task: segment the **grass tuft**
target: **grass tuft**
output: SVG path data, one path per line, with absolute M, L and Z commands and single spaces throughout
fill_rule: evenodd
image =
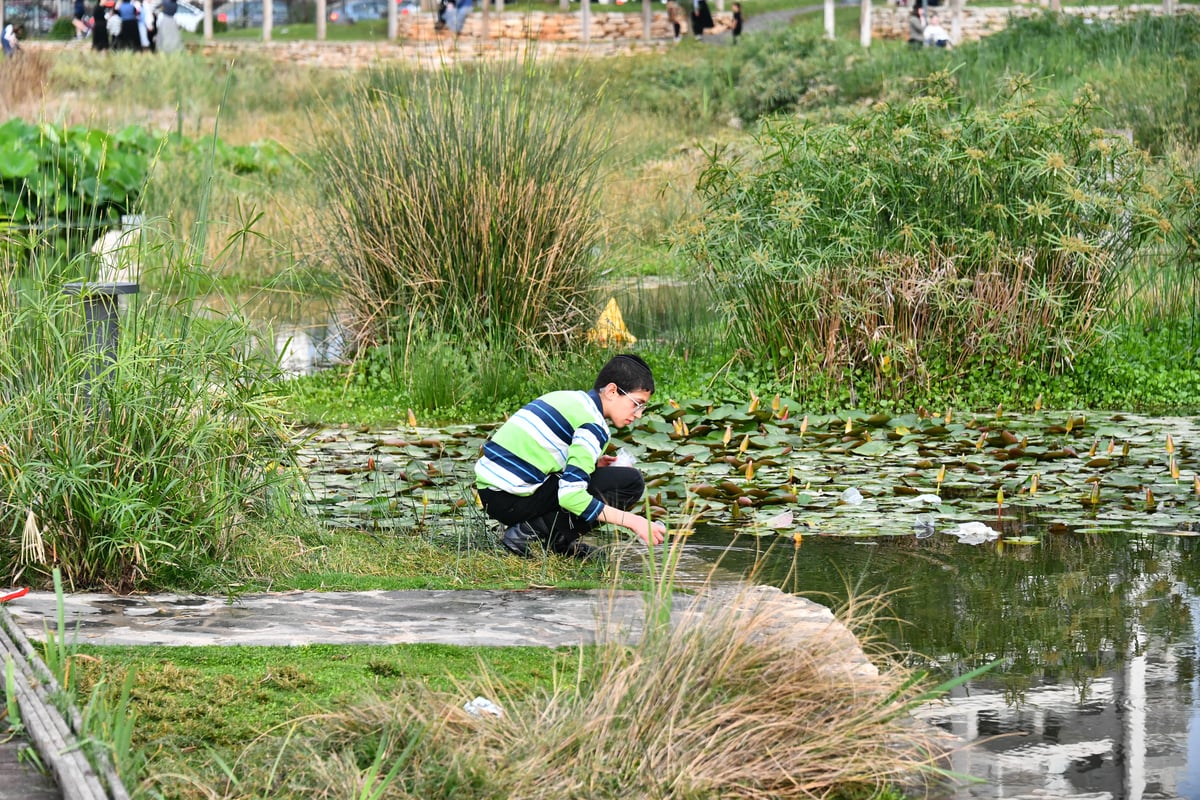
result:
M 894 786 L 930 775 L 941 752 L 935 731 L 911 724 L 905 711 L 923 697 L 917 677 L 888 657 L 880 670 L 863 661 L 854 637 L 839 625 L 809 626 L 813 635 L 797 638 L 797 601 L 775 590 L 747 589 L 713 595 L 683 612 L 673 626 L 651 627 L 631 644 L 614 619 L 598 645 L 579 651 L 575 667 L 561 666 L 550 683 L 520 688 L 489 671 L 449 692 L 409 682 L 398 692 L 299 718 L 257 739 L 230 765 L 223 781 L 206 771 L 221 769 L 216 763 L 155 778 L 156 787 L 172 796 L 222 798 L 269 796 L 281 798 L 361 796 L 366 789 L 390 798 L 762 798 L 882 796 Z M 502 717 L 471 715 L 463 703 L 478 694 L 493 699 L 504 709 Z M 377 676 L 390 671 L 373 661 L 368 667 Z M 385 769 L 390 778 L 385 789 L 379 783 Z M 850 624 L 871 624 L 864 616 Z
M 593 210 L 603 141 L 598 124 L 589 115 L 590 97 L 544 78 L 539 67 L 528 64 L 477 68 L 448 66 L 434 73 L 383 70 L 348 102 L 340 124 L 321 140 L 314 164 L 327 196 L 328 243 L 342 276 L 360 342 L 394 337 L 407 346 L 430 330 L 504 345 L 554 349 L 591 320 L 595 274 L 593 252 L 600 224 Z

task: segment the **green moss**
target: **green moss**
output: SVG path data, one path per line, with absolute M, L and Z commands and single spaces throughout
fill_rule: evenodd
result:
M 422 684 L 439 691 L 453 691 L 487 669 L 504 676 L 504 685 L 514 696 L 549 685 L 556 668 L 577 662 L 578 650 L 525 647 L 487 648 L 422 645 L 337 646 L 307 645 L 294 647 L 80 647 L 74 675 L 76 696 L 84 700 L 101 678 L 110 687 L 119 687 L 130 670 L 137 674 L 131 698 L 139 720 L 136 743 L 158 753 L 158 772 L 169 762 L 195 748 L 214 747 L 218 753 L 233 756 L 256 737 L 301 716 L 350 706 L 371 697 L 406 693 L 411 685 Z

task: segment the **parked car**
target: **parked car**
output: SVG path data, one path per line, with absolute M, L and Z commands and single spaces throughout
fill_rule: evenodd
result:
M 225 22 L 230 28 L 261 27 L 263 23 L 263 5 L 262 0 L 234 0 L 223 5 L 215 12 L 217 20 Z M 272 3 L 273 13 L 273 25 L 286 24 L 289 20 L 289 9 L 287 4 L 281 0 L 276 0 Z
M 175 15 L 176 24 L 183 30 L 193 33 L 197 32 L 203 24 L 204 13 L 202 8 L 184 0 L 177 0 L 177 9 Z M 160 13 L 162 0 L 155 0 L 153 7 L 154 13 Z
M 348 2 L 338 3 L 332 7 L 328 14 L 328 20 L 333 23 L 352 24 L 364 20 L 385 19 L 387 15 L 387 5 L 386 0 L 348 0 Z
M 16 30 L 24 30 L 24 35 L 44 35 L 50 31 L 58 15 L 51 7 L 40 3 L 23 0 L 10 0 L 4 3 L 4 20 L 6 24 L 12 24 Z
M 387 19 L 387 0 L 347 0 L 331 7 L 328 17 L 330 22 L 348 24 L 364 20 Z M 419 3 L 411 0 L 397 0 L 397 12 L 400 17 L 417 13 L 421 10 Z

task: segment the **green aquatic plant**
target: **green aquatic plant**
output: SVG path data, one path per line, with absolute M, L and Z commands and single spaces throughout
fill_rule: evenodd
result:
M 1003 543 L 1036 544 L 1045 524 L 1027 531 L 1026 516 L 1036 517 L 1059 530 L 1141 529 L 1188 537 L 1200 498 L 1200 463 L 1189 449 L 1164 450 L 1165 436 L 1178 441 L 1191 429 L 1186 420 L 1052 411 L 1016 415 L 1000 407 L 989 413 L 927 412 L 897 415 L 850 410 L 828 415 L 797 415 L 795 400 L 782 397 L 745 403 L 668 402 L 649 412 L 638 428 L 617 433 L 617 443 L 635 458 L 646 479 L 648 514 L 685 530 L 698 521 L 794 540 L 809 535 L 856 537 L 908 537 L 928 531 L 950 532 L 970 521 L 991 526 Z M 309 508 L 329 526 L 431 534 L 470 523 L 469 470 L 487 432 L 467 425 L 439 429 L 319 430 L 304 443 L 302 458 L 325 467 L 308 475 Z M 364 470 L 365 458 L 381 473 Z
M 767 126 L 759 137 L 760 158 L 716 151 L 701 184 L 708 206 L 687 244 L 722 299 L 721 310 L 746 347 L 774 365 L 781 375 L 802 386 L 812 374 L 852 381 L 865 372 L 879 396 L 903 395 L 911 384 L 926 385 L 932 374 L 962 376 L 991 364 L 1010 369 L 1031 364 L 1052 374 L 1067 370 L 1096 339 L 1103 312 L 1144 247 L 1172 236 L 1171 207 L 1151 182 L 1144 153 L 1094 124 L 1094 94 L 1086 90 L 1064 106 L 1027 96 L 1020 80 L 1013 80 L 1011 93 L 993 108 L 965 107 L 931 82 L 926 96 L 876 108 L 842 123 L 818 127 L 781 120 Z
M 539 65 L 509 63 L 474 67 L 450 65 L 435 71 L 381 70 L 348 103 L 336 126 L 319 140 L 313 167 L 325 194 L 326 246 L 342 275 L 361 344 L 393 338 L 407 347 L 431 330 L 510 349 L 554 350 L 592 321 L 599 226 L 596 210 L 600 158 L 604 150 L 603 124 L 590 113 L 592 96 L 568 84 L 546 80 Z
M 256 519 L 287 514 L 295 500 L 295 473 L 287 468 L 292 445 L 272 402 L 274 363 L 261 357 L 245 324 L 235 318 L 209 319 L 193 310 L 189 300 L 173 302 L 157 297 L 138 297 L 119 318 L 120 332 L 110 351 L 105 331 L 85 318 L 79 297 L 63 293 L 61 282 L 41 286 L 19 285 L 9 280 L 0 294 L 0 467 L 6 487 L 0 502 L 0 553 L 6 581 L 33 583 L 46 580 L 55 567 L 73 588 L 102 587 L 127 591 L 145 585 L 185 584 L 225 570 L 238 539 Z

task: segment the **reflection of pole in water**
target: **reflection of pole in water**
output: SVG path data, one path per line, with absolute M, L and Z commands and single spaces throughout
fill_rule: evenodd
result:
M 1176 787 L 1176 793 L 1181 797 L 1194 798 L 1200 796 L 1200 671 L 1195 671 L 1190 680 L 1191 705 L 1187 728 L 1186 748 L 1183 754 L 1183 766 L 1178 772 L 1179 777 Z M 1200 644 L 1200 631 L 1196 629 L 1200 624 L 1200 599 L 1193 595 L 1189 602 L 1193 638 Z M 1184 662 L 1188 660 L 1185 655 Z
M 1129 653 L 1125 670 L 1124 697 L 1117 696 L 1117 706 L 1124 715 L 1123 735 L 1124 743 L 1124 777 L 1127 800 L 1142 800 L 1146 781 L 1146 675 L 1145 634 L 1136 624 L 1130 638 Z
M 976 761 L 974 757 L 975 743 L 979 736 L 977 711 L 973 709 L 962 709 L 951 717 L 951 731 L 967 745 L 954 750 L 951 755 L 952 770 L 958 774 L 979 777 L 975 772 Z M 950 689 L 949 698 L 967 698 L 967 686 L 960 685 Z M 990 775 L 990 779 L 998 779 L 1000 776 Z
M 293 325 L 281 326 L 275 335 L 275 351 L 278 356 L 280 370 L 291 375 L 307 375 L 313 372 L 315 357 L 315 348 L 312 338 L 306 329 Z
M 309 375 L 320 369 L 339 362 L 344 348 L 344 330 L 337 317 L 332 317 L 323 325 L 281 324 L 277 326 L 274 338 L 274 352 L 278 358 L 281 371 L 289 375 Z

